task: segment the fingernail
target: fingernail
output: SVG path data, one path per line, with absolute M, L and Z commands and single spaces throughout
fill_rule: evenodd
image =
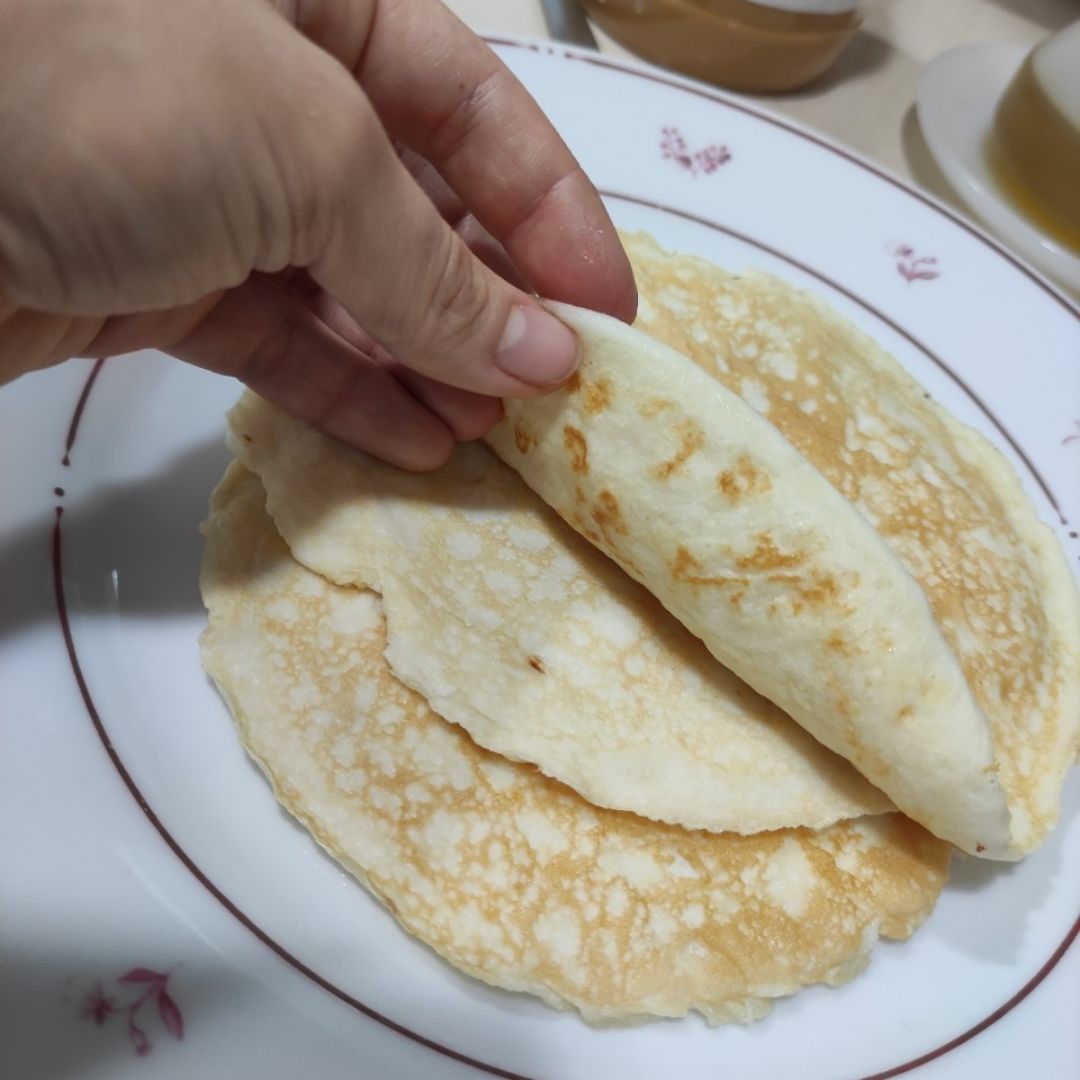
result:
M 514 308 L 509 317 L 495 357 L 496 365 L 506 374 L 535 387 L 555 386 L 566 380 L 578 367 L 579 355 L 577 338 L 572 331 L 551 314 L 538 307 L 521 305 Z

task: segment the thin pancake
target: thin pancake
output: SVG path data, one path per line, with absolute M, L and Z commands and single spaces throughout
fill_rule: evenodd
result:
M 337 584 L 369 586 L 382 594 L 388 629 L 387 658 L 397 678 L 421 693 L 442 717 L 462 725 L 479 744 L 514 760 L 528 761 L 598 804 L 696 828 L 747 833 L 788 826 L 822 827 L 842 818 L 892 809 L 887 799 L 848 765 L 720 665 L 652 596 L 565 524 L 484 446 L 462 445 L 445 468 L 426 475 L 408 474 L 351 450 L 249 393 L 230 412 L 231 441 L 244 463 L 261 477 L 276 526 L 299 561 Z
M 906 938 L 928 913 L 945 879 L 950 849 L 897 814 L 834 825 L 820 833 L 792 829 L 745 838 L 692 832 L 593 807 L 558 783 L 482 750 L 394 679 L 382 657 L 385 640 L 378 599 L 368 592 L 334 586 L 294 562 L 265 513 L 259 481 L 234 463 L 213 497 L 201 583 L 210 618 L 202 643 L 204 662 L 232 710 L 246 747 L 268 775 L 279 798 L 324 847 L 384 902 L 403 926 L 464 971 L 497 986 L 533 993 L 556 1005 L 571 1004 L 593 1021 L 700 1011 L 713 1021 L 753 1019 L 766 1011 L 768 1001 L 814 981 L 840 982 L 859 970 L 877 933 Z
M 581 340 L 582 367 L 565 387 L 541 398 L 505 402 L 505 416 L 487 440 L 558 513 L 652 592 L 719 660 L 836 752 L 843 755 L 911 817 L 968 852 L 1013 857 L 1006 800 L 995 776 L 990 731 L 919 587 L 863 516 L 772 426 L 739 397 L 679 353 L 604 315 L 552 304 Z
M 1061 549 L 1050 529 L 1041 523 L 1008 462 L 982 435 L 956 420 L 874 342 L 813 295 L 767 275 L 751 272 L 737 278 L 702 260 L 666 253 L 644 234 L 624 237 L 643 299 L 637 324 L 649 335 L 685 353 L 721 383 L 749 400 L 868 520 L 920 585 L 989 725 L 994 744 L 996 769 L 1010 803 L 1013 847 L 1026 852 L 1042 842 L 1059 816 L 1062 781 L 1080 743 L 1080 597 Z

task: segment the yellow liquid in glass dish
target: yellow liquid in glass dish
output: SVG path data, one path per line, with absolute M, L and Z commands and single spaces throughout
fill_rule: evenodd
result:
M 1080 256 L 1080 21 L 1036 48 L 1023 63 L 998 106 L 987 152 L 991 171 L 1010 201 L 1052 239 Z

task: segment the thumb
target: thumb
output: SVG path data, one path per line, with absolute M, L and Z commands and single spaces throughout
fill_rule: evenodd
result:
M 330 182 L 340 190 L 336 198 L 317 200 L 332 215 L 319 231 L 326 240 L 308 265 L 309 273 L 384 349 L 406 366 L 443 383 L 488 395 L 518 397 L 542 392 L 566 380 L 578 366 L 578 345 L 574 334 L 534 299 L 487 268 L 448 225 L 403 166 L 364 95 L 357 89 L 351 105 L 362 115 L 353 117 L 346 146 L 333 156 L 332 176 L 349 178 L 347 184 Z

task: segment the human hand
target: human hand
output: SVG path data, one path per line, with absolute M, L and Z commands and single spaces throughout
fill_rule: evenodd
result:
M 432 468 L 448 456 L 455 438 L 477 438 L 499 417 L 499 396 L 528 396 L 560 383 L 577 363 L 575 338 L 522 288 L 631 319 L 637 302 L 630 269 L 598 195 L 536 105 L 496 57 L 436 0 L 202 0 L 0 0 L 0 382 L 75 355 L 110 355 L 150 346 L 231 376 L 341 439 L 406 468 Z M 507 260 L 511 283 L 484 264 Z

